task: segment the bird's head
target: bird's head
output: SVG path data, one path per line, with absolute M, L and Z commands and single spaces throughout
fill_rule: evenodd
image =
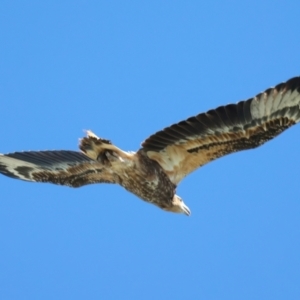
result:
M 182 213 L 188 216 L 192 213 L 191 212 L 189 208 L 188 208 L 180 197 L 176 195 L 175 194 L 172 200 L 172 205 L 165 210 L 167 210 L 176 213 Z

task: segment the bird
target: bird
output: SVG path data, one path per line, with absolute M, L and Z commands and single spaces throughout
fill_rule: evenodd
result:
M 150 203 L 168 212 L 181 213 L 189 216 L 191 212 L 180 196 L 176 195 L 176 189 L 181 180 L 200 167 L 218 158 L 238 151 L 255 148 L 277 136 L 285 130 L 300 121 L 300 77 L 295 77 L 268 89 L 247 100 L 219 107 L 197 115 L 165 128 L 153 134 L 142 142 L 140 148 L 135 152 L 126 152 L 117 147 L 109 140 L 96 136 L 92 131 L 88 130 L 85 137 L 79 141 L 79 151 L 66 150 L 17 152 L 5 154 L 0 154 L 0 173 L 11 178 L 34 182 L 45 182 L 73 187 L 79 187 L 94 183 L 111 183 L 120 185 L 146 202 Z

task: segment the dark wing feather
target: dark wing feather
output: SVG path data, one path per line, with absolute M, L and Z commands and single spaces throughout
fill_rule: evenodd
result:
M 104 182 L 109 183 L 116 183 L 116 179 L 115 176 L 109 168 L 97 161 L 91 159 L 79 152 L 61 150 L 63 151 L 40 151 L 18 152 L 2 155 L 0 153 L 0 173 L 13 178 L 37 182 L 48 182 L 61 185 L 65 185 L 73 187 L 79 187 L 87 184 Z
M 145 140 L 141 145 L 150 158 L 158 162 L 164 169 L 169 176 L 173 183 L 177 184 L 182 178 L 197 168 L 221 156 L 238 151 L 256 147 L 271 139 L 300 120 L 300 77 L 296 77 L 267 90 L 248 100 L 237 103 L 219 107 L 175 124 L 156 133 Z

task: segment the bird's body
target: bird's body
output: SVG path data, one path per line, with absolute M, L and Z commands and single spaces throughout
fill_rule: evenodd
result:
M 81 140 L 80 145 L 81 152 L 63 150 L 59 151 L 18 152 L 4 155 L 0 155 L 0 172 L 7 176 L 28 181 L 45 182 L 76 187 L 93 183 L 117 183 L 147 202 L 151 203 L 167 211 L 190 214 L 190 210 L 176 194 L 176 187 L 183 178 L 194 170 L 211 161 L 227 154 L 256 147 L 273 138 L 286 129 L 300 121 L 300 77 L 295 77 L 286 82 L 269 89 L 246 101 L 219 107 L 168 127 L 154 134 L 144 141 L 141 148 L 136 152 L 125 152 L 113 145 L 110 141 L 100 138 L 88 131 L 87 136 Z

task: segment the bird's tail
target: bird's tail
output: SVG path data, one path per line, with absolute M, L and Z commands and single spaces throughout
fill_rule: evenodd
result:
M 88 130 L 87 132 L 87 136 L 81 139 L 80 142 L 79 146 L 80 150 L 90 158 L 94 160 L 96 160 L 100 161 L 104 164 L 107 160 L 107 155 L 112 155 L 116 157 L 122 158 L 126 158 L 131 154 L 127 154 L 129 153 L 123 151 L 111 143 L 111 141 L 101 138 L 95 135 L 92 131 Z
M 100 160 L 101 154 L 102 156 L 107 149 L 108 151 L 108 146 L 112 146 L 112 143 L 108 140 L 100 138 L 93 133 L 93 132 L 89 130 L 86 132 L 87 136 L 81 139 L 80 142 L 79 147 L 81 151 L 94 160 Z

